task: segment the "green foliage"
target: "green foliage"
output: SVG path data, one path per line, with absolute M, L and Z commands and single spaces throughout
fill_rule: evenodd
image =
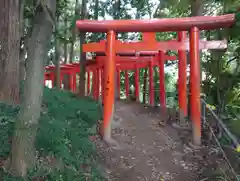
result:
M 2 146 L 0 148 L 0 158 L 4 158 L 5 159 L 9 155 L 11 148 L 11 143 L 10 141 L 13 134 L 14 126 L 15 119 L 18 113 L 19 109 L 19 107 L 14 107 L 8 106 L 2 103 L 0 103 L 0 141 Z
M 230 29 L 230 36 L 233 40 L 233 38 L 238 38 L 239 40 L 240 34 L 239 36 L 240 26 L 240 12 L 236 12 L 238 13 L 235 13 L 235 22 L 234 26 Z
M 236 22 L 236 26 L 238 26 L 239 28 L 240 24 L 240 12 L 237 12 L 235 15 Z
M 96 124 L 96 121 L 102 118 L 102 113 L 99 104 L 90 98 L 78 98 L 72 93 L 45 88 L 44 93 L 40 122 L 36 140 L 36 148 L 39 154 L 39 159 L 44 158 L 51 157 L 58 161 L 63 166 L 53 165 L 55 169 L 45 169 L 39 164 L 36 169 L 31 171 L 29 176 L 29 180 L 32 180 L 36 177 L 44 177 L 44 180 L 53 181 L 77 181 L 86 180 L 86 178 L 97 181 L 102 179 L 101 175 L 95 163 L 97 158 L 97 154 L 93 143 L 89 141 L 89 136 L 96 134 L 96 130 L 93 129 Z M 9 141 L 12 135 L 14 126 L 14 122 L 18 113 L 18 107 L 14 108 L 0 103 L 0 138 L 2 145 L 0 149 L 0 157 L 5 160 L 9 154 L 11 147 L 11 145 Z M 5 175 L 3 180 L 11 180 L 9 176 Z
M 227 14 L 231 13 L 235 13 L 235 22 L 233 26 L 229 29 L 229 38 L 232 39 L 238 39 L 240 36 L 239 37 L 240 23 L 240 12 L 239 12 L 235 9 L 231 10 L 233 9 L 229 10 L 225 13 Z
M 1 177 L 3 181 L 24 181 L 24 179 L 20 177 L 14 177 L 11 175 L 7 173 L 5 173 L 3 169 L 0 169 L 0 177 Z
M 70 29 L 72 29 L 76 27 L 76 22 L 78 19 L 79 21 L 81 17 L 78 13 L 78 15 L 72 17 L 72 19 L 70 23 Z
M 69 3 L 70 5 L 70 0 L 57 0 L 56 3 L 57 1 L 56 16 L 57 17 L 59 17 L 65 13 L 68 8 Z

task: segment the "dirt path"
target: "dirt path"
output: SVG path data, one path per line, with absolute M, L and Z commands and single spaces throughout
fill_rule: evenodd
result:
M 96 143 L 101 156 L 101 165 L 105 168 L 107 180 L 116 181 L 164 181 L 168 180 L 177 181 L 197 181 L 197 170 L 198 166 L 196 162 L 186 161 L 185 157 L 188 155 L 191 150 L 184 146 L 183 145 L 176 130 L 169 126 L 162 127 L 157 124 L 162 117 L 157 112 L 157 108 L 146 108 L 142 105 L 137 103 L 121 102 L 122 101 L 116 103 L 116 117 L 122 121 L 120 127 L 113 129 L 113 136 L 120 144 L 123 148 L 123 150 L 119 150 L 107 149 L 101 140 L 97 140 Z

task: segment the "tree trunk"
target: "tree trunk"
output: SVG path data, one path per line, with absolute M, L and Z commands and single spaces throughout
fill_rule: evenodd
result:
M 121 11 L 120 13 L 121 7 L 121 2 L 120 0 L 116 0 L 114 4 L 113 2 L 113 19 L 116 20 L 121 18 Z M 119 93 L 117 92 L 121 90 L 118 90 L 117 85 L 118 84 L 117 81 L 117 71 L 115 67 L 115 77 L 114 82 L 115 80 L 114 84 L 115 88 L 115 104 L 118 98 Z M 97 10 L 98 6 L 98 0 L 96 0 L 95 11 L 95 18 L 98 18 Z M 116 31 L 116 39 L 118 39 L 118 34 Z M 116 109 L 113 109 L 113 115 L 115 110 Z
M 75 25 L 73 29 L 72 27 L 72 37 L 71 44 L 70 53 L 69 60 L 70 58 L 69 62 L 72 63 L 74 58 L 74 46 L 76 39 L 76 31 L 77 31 L 75 27 Z M 76 0 L 75 5 L 75 15 L 74 15 L 76 18 L 79 13 L 79 0 Z
M 25 68 L 25 58 L 26 52 L 23 48 L 23 50 L 20 50 L 20 54 L 19 59 L 20 62 L 19 67 L 19 77 L 20 81 L 23 81 L 25 78 L 26 73 Z
M 61 89 L 61 82 L 60 78 L 61 80 L 60 73 L 60 55 L 59 57 L 60 53 L 60 44 L 58 39 L 56 35 L 55 36 L 55 58 L 54 56 L 55 60 L 55 80 L 54 85 L 57 89 Z
M 85 37 L 86 33 L 82 32 L 80 34 L 80 72 L 79 87 L 79 95 L 81 96 L 85 96 L 85 82 L 86 66 L 86 55 L 83 51 L 83 45 L 85 41 Z
M 83 45 L 85 42 L 85 38 L 86 34 L 85 32 L 81 32 L 80 35 L 80 71 L 79 94 L 80 96 L 84 96 L 85 94 L 85 82 L 86 66 L 86 55 L 83 51 Z M 87 2 L 84 0 L 82 0 L 81 15 L 81 19 L 85 19 L 83 18 L 87 17 L 86 4 Z
M 34 144 L 37 131 L 39 117 L 40 117 L 41 108 L 43 91 L 44 83 L 44 62 L 47 58 L 48 44 L 52 34 L 52 25 L 50 17 L 48 12 L 43 9 L 41 5 L 38 5 L 36 9 L 33 21 L 33 29 L 31 38 L 29 42 L 28 55 L 28 65 L 26 75 L 26 79 L 24 87 L 24 100 L 21 107 L 18 119 L 15 126 L 15 133 L 13 138 L 10 170 L 16 175 L 24 177 L 27 173 L 27 169 L 33 167 L 36 161 Z M 56 10 L 56 0 L 48 0 L 49 1 L 45 1 L 49 9 L 54 15 Z
M 67 26 L 68 28 L 67 18 L 67 14 L 66 12 L 64 22 L 65 26 L 64 24 L 65 28 L 64 33 L 65 38 L 64 43 L 64 62 L 67 63 L 67 59 L 68 55 L 67 46 L 68 45 L 67 40 L 68 29 Z
M 197 16 L 201 16 L 203 13 L 203 9 L 204 5 L 203 7 L 204 4 L 202 0 L 191 0 L 191 15 L 192 17 Z
M 150 4 L 150 1 L 148 0 L 146 1 L 148 14 L 149 15 L 149 19 L 153 18 L 152 17 L 152 12 Z M 160 4 L 161 4 L 161 3 L 160 2 Z
M 67 13 L 65 13 L 65 17 L 64 21 L 65 27 L 64 34 L 65 38 L 64 43 L 64 63 L 68 63 L 68 37 L 67 39 L 68 33 L 68 24 Z M 69 75 L 67 74 L 65 74 L 63 78 L 63 83 L 65 91 L 66 90 L 70 90 L 70 88 Z
M 94 20 L 98 20 L 99 4 L 99 0 L 95 0 L 94 13 Z
M 20 52 L 20 60 L 19 75 L 20 81 L 25 80 L 26 74 L 26 69 L 27 61 L 25 57 L 25 56 L 27 53 L 28 46 L 29 42 L 32 32 L 32 19 L 30 19 L 24 20 L 24 18 L 20 24 L 21 28 L 20 29 L 21 38 L 20 47 L 21 45 Z M 19 16 L 23 16 L 24 12 L 24 5 L 25 4 L 21 4 L 21 8 L 22 14 Z M 24 37 L 24 28 L 30 26 L 27 31 L 27 33 Z M 24 2 L 26 1 L 22 0 L 22 3 Z M 26 26 L 24 25 L 26 22 Z
M 4 102 L 8 104 L 14 104 L 19 103 L 19 51 L 20 47 L 19 26 L 19 2 L 14 0 L 2 0 L 0 3 L 0 15 L 1 19 L 0 24 L 1 29 L 0 34 L 0 91 L 0 101 Z
M 20 0 L 19 3 L 20 3 L 19 6 L 19 14 L 20 24 L 19 22 L 20 28 L 19 26 L 20 36 L 22 41 L 21 45 L 25 46 L 23 45 L 24 43 L 24 10 L 25 0 Z M 25 76 L 25 53 L 26 55 L 25 47 L 21 47 L 20 49 L 19 62 L 20 60 L 19 71 L 19 77 L 20 81 L 24 80 Z
M 74 55 L 74 46 L 76 38 L 76 31 L 74 27 L 72 30 L 72 38 L 70 50 L 69 59 L 69 63 L 73 63 Z

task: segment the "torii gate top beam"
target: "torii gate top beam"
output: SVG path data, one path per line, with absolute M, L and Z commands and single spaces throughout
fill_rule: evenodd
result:
M 106 32 L 110 30 L 113 30 L 117 32 L 155 32 L 178 31 L 187 31 L 193 27 L 197 27 L 201 30 L 207 30 L 227 27 L 231 26 L 235 21 L 235 14 L 226 14 L 228 15 L 214 16 L 199 16 L 195 17 L 177 18 L 149 19 L 151 20 L 93 20 L 79 20 L 75 23 L 79 31 L 87 32 Z
M 153 55 L 160 50 L 165 52 L 168 50 L 189 50 L 189 42 L 190 41 L 186 40 L 184 42 L 180 42 L 176 40 L 158 42 L 156 41 L 149 41 L 143 42 L 145 41 L 133 42 L 122 42 L 118 40 L 117 40 L 115 45 L 116 53 L 120 55 L 135 54 L 136 54 L 137 51 L 140 55 Z M 200 50 L 205 49 L 225 49 L 227 48 L 227 44 L 226 40 L 216 41 L 210 41 L 200 40 L 200 47 L 199 45 Z M 101 53 L 106 51 L 106 41 L 99 41 L 101 42 L 96 42 L 85 44 L 83 46 L 83 52 L 96 52 Z

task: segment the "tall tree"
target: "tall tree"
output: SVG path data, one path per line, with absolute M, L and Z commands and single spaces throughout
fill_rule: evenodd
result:
M 76 0 L 75 5 L 75 9 L 74 16 L 71 28 L 72 28 L 72 32 L 71 45 L 70 49 L 69 62 L 72 63 L 74 58 L 74 46 L 76 39 L 76 34 L 77 30 L 75 24 L 76 19 L 79 17 L 80 17 L 79 12 L 80 11 L 79 6 L 79 0 Z
M 191 16 L 199 16 L 203 15 L 203 11 L 204 3 L 202 0 L 191 0 L 190 4 L 191 2 Z
M 68 17 L 67 10 L 64 15 L 64 27 L 65 25 L 64 34 L 64 39 L 65 37 L 64 44 L 64 62 L 67 63 L 68 53 L 68 48 L 67 50 L 68 42 Z
M 95 0 L 94 13 L 94 19 L 97 20 L 98 20 L 99 12 L 99 0 Z
M 19 28 L 19 1 L 13 0 L 2 0 L 0 3 L 0 15 L 1 19 L 0 24 L 1 29 L 0 34 L 0 91 L 0 101 L 10 104 L 14 104 L 19 102 L 19 51 L 20 45 Z
M 80 32 L 80 75 L 79 90 L 79 94 L 80 96 L 84 96 L 85 94 L 85 84 L 86 86 L 85 82 L 86 66 L 86 55 L 83 51 L 83 44 L 85 43 L 86 33 L 87 32 Z M 81 18 L 82 20 L 86 18 L 87 17 L 86 4 L 87 4 L 86 0 L 82 0 L 81 11 Z
M 121 19 L 121 1 L 119 0 L 114 0 L 116 1 L 113 0 L 112 9 L 113 7 L 113 14 L 112 12 L 113 19 L 118 20 L 116 19 Z M 121 91 L 117 89 L 117 72 L 115 67 L 115 80 L 114 84 L 115 88 L 115 102 L 117 99 L 119 94 L 118 91 Z M 118 39 L 118 33 L 116 33 L 116 39 Z M 114 109 L 112 110 L 114 111 Z M 114 114 L 114 112 L 112 113 Z M 112 121 L 113 123 L 113 120 Z
M 26 53 L 25 48 L 23 44 L 24 44 L 24 10 L 25 0 L 19 0 L 19 17 L 20 21 L 19 23 L 20 27 L 19 28 L 21 40 L 20 45 L 21 46 L 20 49 L 19 62 L 20 60 L 19 71 L 19 75 L 20 81 L 23 80 L 24 80 L 25 76 L 25 55 Z
M 54 36 L 55 48 L 55 58 L 54 56 L 55 62 L 55 80 L 54 84 L 55 84 L 54 86 L 58 89 L 62 88 L 61 87 L 60 66 L 60 41 L 58 35 L 59 31 L 58 16 L 55 23 L 56 25 Z
M 35 149 L 34 145 L 36 136 L 41 109 L 43 91 L 44 81 L 44 72 L 45 60 L 47 59 L 48 45 L 52 34 L 52 30 L 56 8 L 56 0 L 46 0 L 44 1 L 38 1 L 40 4 L 36 4 L 35 14 L 33 20 L 33 29 L 31 37 L 29 42 L 28 55 L 28 62 L 26 75 L 26 79 L 24 87 L 23 103 L 22 103 L 18 119 L 15 124 L 15 132 L 13 137 L 11 157 L 10 169 L 15 175 L 22 176 L 26 176 L 28 168 L 32 168 L 35 164 L 36 160 Z

